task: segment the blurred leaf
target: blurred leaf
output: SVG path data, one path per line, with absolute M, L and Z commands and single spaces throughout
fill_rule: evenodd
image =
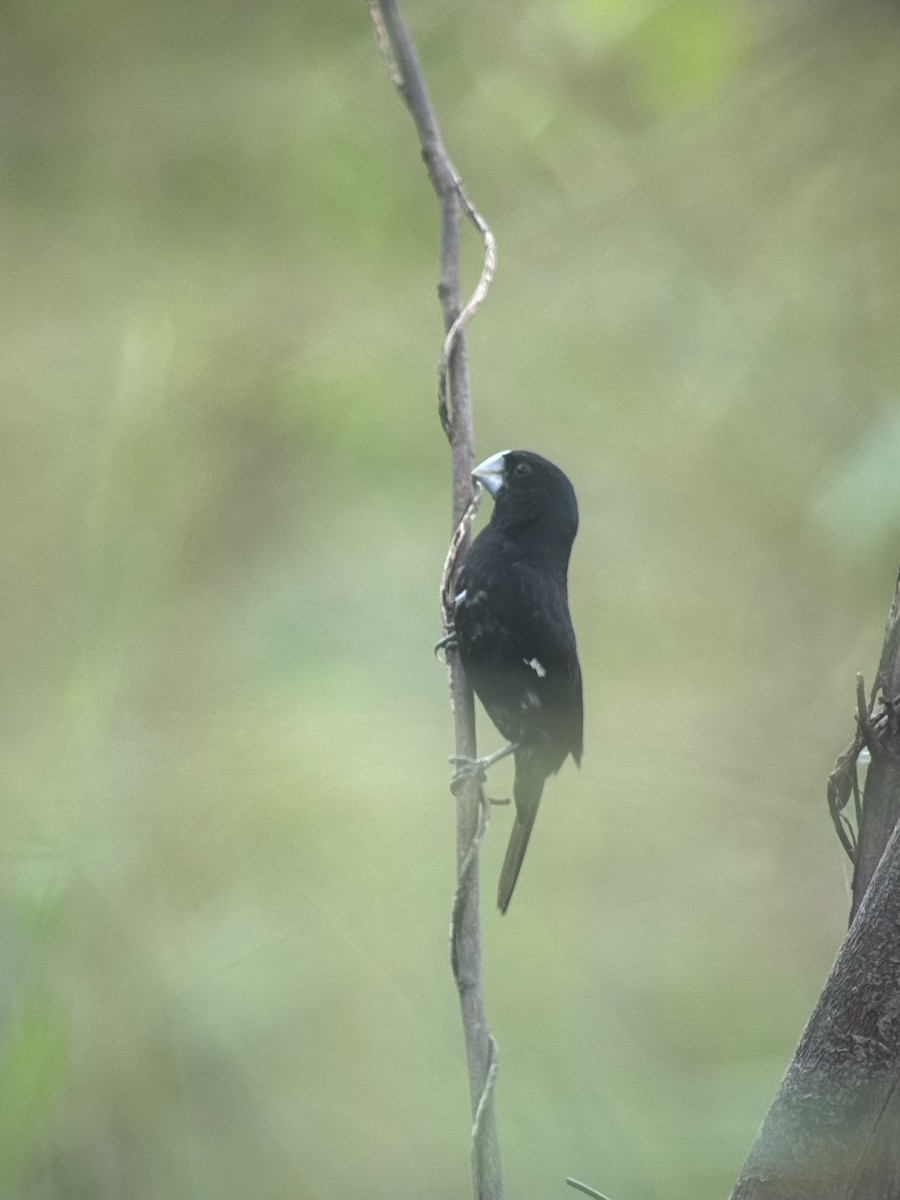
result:
M 35 943 L 40 939 L 52 939 L 59 933 L 65 909 L 66 891 L 63 866 L 58 849 L 52 845 L 33 843 L 15 858 L 10 858 L 5 865 L 6 878 L 13 884 L 12 895 L 22 924 Z
M 900 461 L 900 411 L 885 412 L 879 423 L 862 432 L 854 446 L 848 447 L 840 462 L 834 465 L 811 502 L 812 515 L 823 530 L 843 551 L 856 557 L 870 552 L 900 531 L 900 492 L 897 487 L 898 465 Z
M 26 1000 L 0 1060 L 0 1188 L 8 1184 L 27 1154 L 47 1114 L 67 1075 L 69 1066 L 69 1032 L 64 1018 L 54 1003 L 38 993 Z
M 703 98 L 729 78 L 738 66 L 743 41 L 736 6 L 723 0 L 672 0 L 657 6 L 627 41 L 625 49 L 640 72 L 645 99 L 661 110 Z

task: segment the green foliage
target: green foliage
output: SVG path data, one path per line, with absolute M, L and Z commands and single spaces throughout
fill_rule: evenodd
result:
M 647 94 L 657 106 L 664 107 L 680 102 L 708 99 L 709 93 L 732 79 L 739 64 L 745 41 L 738 7 L 726 0 L 669 0 L 656 6 L 624 46 L 625 53 L 634 60 L 641 73 Z
M 10 1025 L 0 1066 L 0 1189 L 7 1186 L 31 1150 L 67 1075 L 69 1055 L 69 1039 L 64 1018 L 56 1003 L 44 996 L 31 995 L 22 1002 L 20 1010 Z

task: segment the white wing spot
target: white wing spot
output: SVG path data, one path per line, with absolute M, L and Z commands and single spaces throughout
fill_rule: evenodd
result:
M 529 660 L 523 659 L 522 661 L 534 671 L 540 679 L 546 677 L 546 670 L 537 658 L 534 657 Z
M 536 693 L 529 689 L 525 694 L 525 696 L 521 703 L 521 707 L 524 711 L 530 708 L 540 708 L 541 704 L 540 699 Z
M 464 602 L 467 596 L 467 589 L 464 589 L 455 595 L 454 600 L 455 607 Z

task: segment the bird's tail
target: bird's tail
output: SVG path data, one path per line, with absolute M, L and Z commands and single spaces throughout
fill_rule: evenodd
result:
M 540 802 L 547 773 L 535 754 L 516 752 L 515 761 L 514 798 L 516 809 L 516 817 L 501 871 L 498 890 L 498 907 L 501 913 L 505 913 L 510 902 L 528 845 Z

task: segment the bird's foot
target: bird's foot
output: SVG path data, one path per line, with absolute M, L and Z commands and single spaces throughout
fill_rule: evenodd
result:
M 450 791 L 456 797 L 471 780 L 476 780 L 481 790 L 482 803 L 499 806 L 505 806 L 511 803 L 510 798 L 496 798 L 487 796 L 482 789 L 486 776 L 486 772 L 477 759 L 464 759 L 462 766 L 458 767 L 450 782 Z M 457 758 L 450 761 L 459 761 Z
M 455 755 L 448 760 L 457 768 L 451 780 L 450 787 L 452 793 L 457 796 L 460 790 L 469 782 L 473 780 L 477 781 L 479 785 L 484 783 L 486 776 L 486 767 L 482 759 Z
M 476 779 L 480 783 L 484 782 L 488 768 L 497 762 L 515 752 L 518 747 L 516 743 L 512 743 L 489 755 L 477 758 L 461 755 L 454 755 L 448 760 L 458 768 L 451 781 L 451 789 L 455 795 L 468 780 Z M 506 800 L 495 803 L 510 803 Z
M 467 770 L 471 773 L 483 774 L 486 770 L 497 762 L 514 753 L 518 748 L 518 743 L 510 743 L 489 755 L 474 758 L 463 755 L 451 755 L 449 761 L 463 770 Z

